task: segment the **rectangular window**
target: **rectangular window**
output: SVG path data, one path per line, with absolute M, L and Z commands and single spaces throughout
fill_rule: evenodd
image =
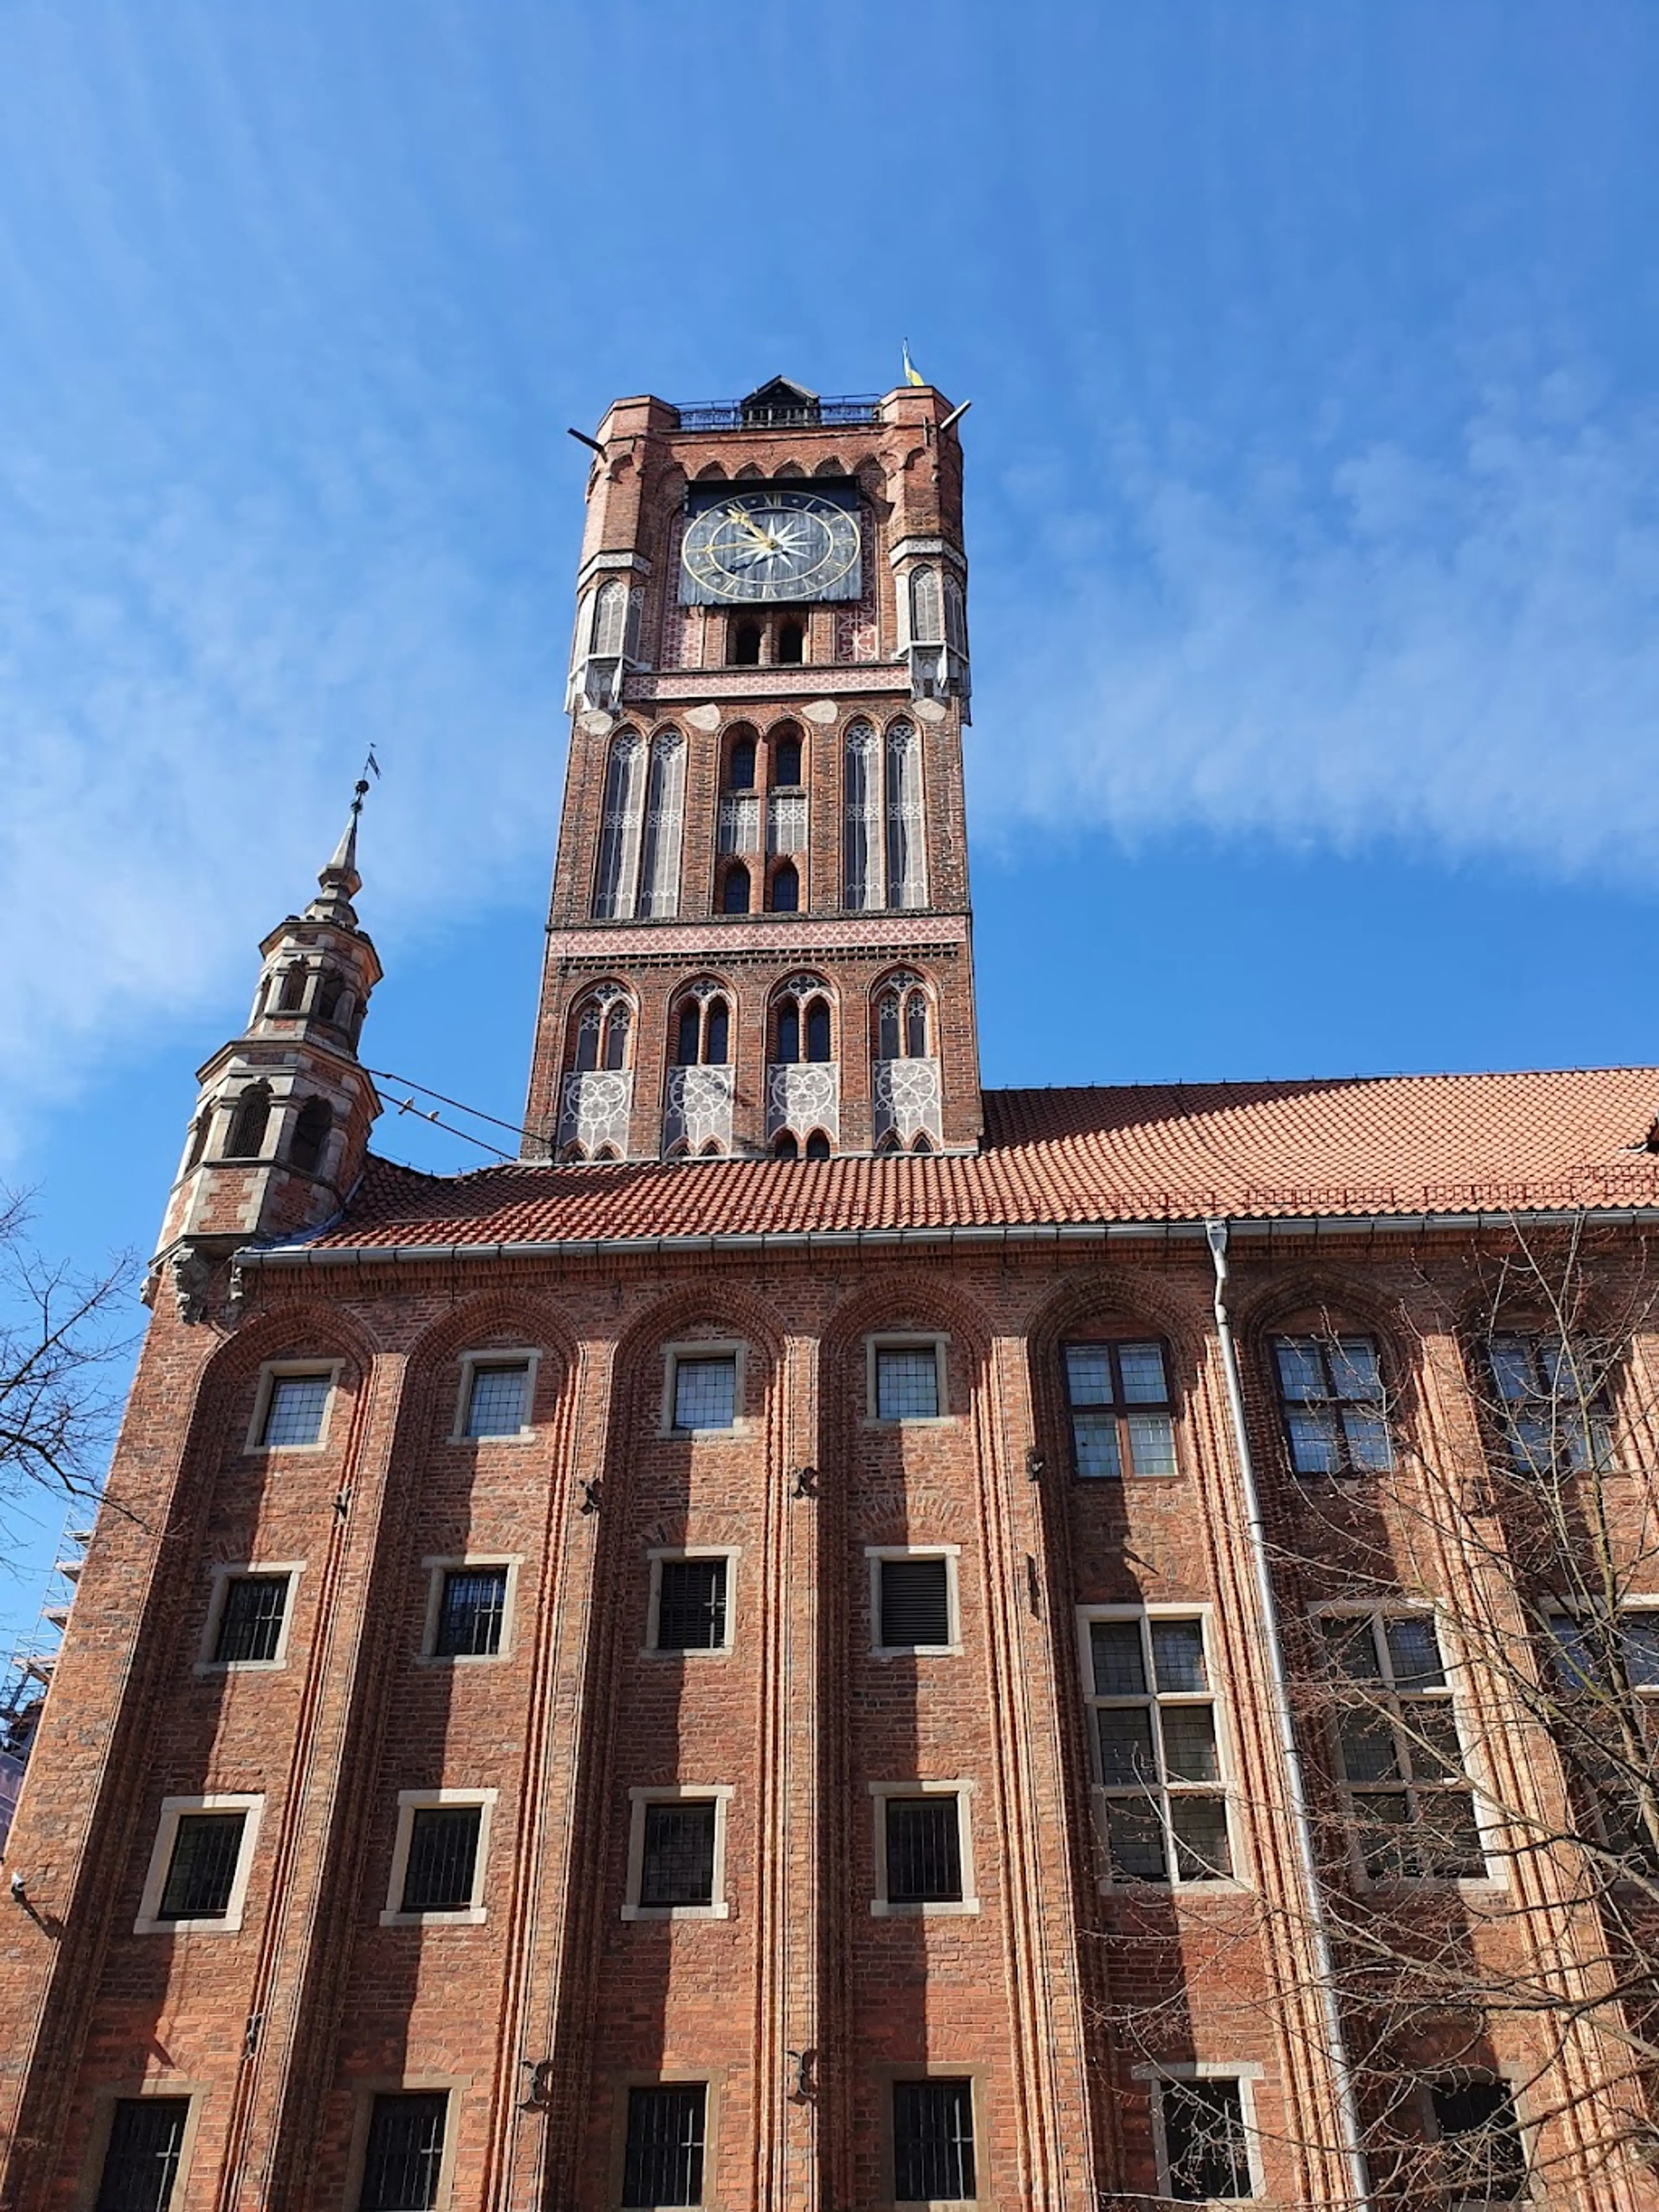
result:
M 308 1447 L 319 1443 L 334 1379 L 332 1369 L 313 1373 L 277 1373 L 270 1376 L 264 1421 L 259 1434 L 259 1443 L 267 1447 Z
M 658 1564 L 659 1575 L 654 1648 L 659 1650 L 719 1650 L 726 1648 L 727 1559 L 723 1557 L 662 1559 Z
M 1170 1475 L 1178 1473 L 1175 1448 L 1173 1407 L 1169 1389 L 1164 1348 L 1159 1342 L 1104 1342 L 1072 1343 L 1064 1346 L 1064 1370 L 1072 1423 L 1074 1466 L 1077 1475 L 1086 1478 Z
M 1430 2091 L 1435 2130 L 1441 2147 L 1441 2176 L 1448 2204 L 1512 2203 L 1525 2195 L 1526 2157 L 1518 2118 L 1509 2084 L 1498 2080 L 1449 2078 L 1431 2082 Z
M 189 2110 L 189 2100 L 181 2096 L 120 2099 L 115 2104 L 94 2212 L 166 2212 L 173 2200 Z
M 1143 1614 L 1089 1620 L 1089 1675 L 1085 1686 L 1091 1710 L 1098 1787 L 1104 1805 L 1110 1875 L 1114 1881 L 1187 1883 L 1229 1877 L 1232 1867 L 1215 1708 L 1202 1619 Z
M 700 2083 L 631 2088 L 629 2096 L 622 2204 L 626 2209 L 696 2205 L 702 2203 L 707 2087 Z
M 428 2212 L 437 2202 L 445 2141 L 448 2099 L 446 2092 L 376 2095 L 372 2107 L 358 2212 Z
M 166 1879 L 154 1917 L 159 1922 L 225 1919 L 228 1915 L 247 1817 L 246 1811 L 181 1813 L 177 1819 Z
M 891 1796 L 885 1798 L 886 1895 L 889 1904 L 902 1905 L 963 1901 L 963 1892 L 959 1801 L 956 1794 L 933 1794 L 911 1798 Z
M 1169 2196 L 1177 2203 L 1249 2200 L 1256 2194 L 1251 2172 L 1240 2083 L 1233 2078 L 1206 2077 L 1162 2081 L 1158 2086 Z
M 938 1418 L 940 1412 L 939 1355 L 935 1344 L 899 1346 L 877 1346 L 874 1352 L 876 1419 L 885 1421 Z
M 215 1664 L 270 1662 L 279 1652 L 289 1589 L 289 1575 L 283 1573 L 265 1575 L 237 1575 L 227 1578 L 212 1656 Z
M 952 1646 L 950 1559 L 945 1554 L 881 1558 L 877 1560 L 878 1623 L 877 1641 L 882 1650 L 945 1649 Z
M 505 1565 L 463 1566 L 444 1571 L 433 1644 L 433 1656 L 496 1656 L 501 1648 L 507 1603 L 508 1570 Z
M 1546 1474 L 1609 1468 L 1613 1460 L 1613 1425 L 1606 1396 L 1606 1363 L 1589 1345 L 1546 1334 L 1508 1334 L 1492 1337 L 1487 1347 L 1487 1363 L 1495 1398 L 1499 1436 L 1513 1468 L 1521 1473 Z
M 404 1913 L 459 1911 L 474 1906 L 483 1811 L 481 1804 L 421 1806 L 412 1808 L 399 1909 Z
M 1564 1709 L 1557 1737 L 1590 1828 L 1611 1850 L 1628 1855 L 1652 1868 L 1659 1856 L 1642 1815 L 1641 1787 L 1659 1751 L 1659 1609 L 1629 1608 L 1610 1620 L 1605 1614 L 1553 1614 L 1549 1620 L 1556 1646 L 1556 1683 Z M 1648 1746 L 1647 1758 L 1633 1764 L 1627 1747 L 1629 1730 Z
M 643 1846 L 638 1902 L 645 1907 L 708 1906 L 714 1903 L 718 1812 L 714 1799 L 647 1802 L 644 1807 Z
M 471 1367 L 465 1433 L 469 1439 L 519 1435 L 527 1424 L 530 1370 L 527 1361 L 494 1364 L 477 1363 Z
M 1301 1474 L 1324 1475 L 1388 1471 L 1394 1464 L 1382 1382 L 1373 1340 L 1359 1335 L 1275 1337 L 1273 1347 L 1285 1430 L 1292 1468 Z
M 729 1353 L 709 1357 L 679 1355 L 674 1362 L 673 1425 L 677 1431 L 730 1429 L 735 1423 L 737 1364 L 735 1356 Z
M 901 2204 L 971 2200 L 977 2194 L 971 2080 L 965 2078 L 933 2078 L 893 2083 L 894 2197 Z
M 1366 1872 L 1373 1880 L 1481 1878 L 1486 1874 L 1470 1784 L 1465 1772 L 1454 1704 L 1433 1620 L 1425 1613 L 1328 1616 L 1321 1622 L 1337 1699 L 1336 1748 L 1347 1808 Z

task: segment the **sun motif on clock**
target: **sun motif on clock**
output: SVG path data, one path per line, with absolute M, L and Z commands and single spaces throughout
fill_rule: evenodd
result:
M 775 488 L 725 493 L 702 507 L 688 523 L 682 545 L 682 603 L 796 603 L 857 597 L 861 545 L 858 520 L 846 505 L 816 492 Z

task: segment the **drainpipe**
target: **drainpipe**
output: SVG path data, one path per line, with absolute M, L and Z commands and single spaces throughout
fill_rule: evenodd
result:
M 1213 1304 L 1237 1463 L 1245 1499 L 1248 1534 L 1268 1661 L 1274 1718 L 1287 1776 L 1297 1861 L 1306 1893 L 1328 2060 L 1334 2078 L 1352 2201 L 1363 2212 L 1370 2212 L 1371 2202 L 1355 2091 L 1337 1999 L 1329 1936 L 1313 1847 L 1304 1772 L 1296 1736 L 1266 1537 L 1248 1431 L 1237 1357 L 1227 1304 L 1229 1224 L 1213 1218 L 1206 1222 L 1206 1236 L 1213 1264 L 1215 1285 Z

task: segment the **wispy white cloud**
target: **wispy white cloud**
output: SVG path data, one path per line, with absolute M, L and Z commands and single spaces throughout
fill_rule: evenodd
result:
M 1563 374 L 1479 398 L 1451 444 L 1378 443 L 1343 452 L 1309 434 L 1224 464 L 1191 436 L 1152 447 L 1128 428 L 1108 441 L 1088 479 L 1103 489 L 1098 506 L 1079 507 L 1073 481 L 1040 464 L 1006 490 L 1033 519 L 1024 562 L 1051 581 L 1043 603 L 1014 593 L 990 622 L 976 764 L 981 815 L 1109 826 L 1124 836 L 1194 824 L 1223 835 L 1264 833 L 1299 843 L 1398 838 L 1452 857 L 1497 855 L 1553 874 L 1585 870 L 1651 880 L 1659 845 L 1659 414 L 1595 415 L 1576 380 Z

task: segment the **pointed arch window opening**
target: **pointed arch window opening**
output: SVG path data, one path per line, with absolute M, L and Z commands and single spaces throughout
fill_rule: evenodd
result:
M 295 964 L 287 968 L 283 973 L 276 1004 L 276 1011 L 282 1013 L 298 1012 L 301 1008 L 310 971 L 303 964 Z
M 915 726 L 906 720 L 892 724 L 886 735 L 886 905 L 890 910 L 923 908 L 927 900 L 925 872 L 920 743 Z
M 729 1061 L 730 1015 L 726 997 L 713 987 L 694 987 L 692 993 L 681 1004 L 677 1025 L 675 1064 L 682 1067 L 696 1066 L 723 1066 Z
M 634 915 L 643 820 L 647 750 L 636 732 L 625 731 L 613 740 L 607 765 L 592 912 L 597 919 L 627 919 Z
M 779 665 L 797 665 L 803 664 L 805 632 L 804 622 L 793 617 L 781 620 L 776 634 L 776 659 Z
M 330 970 L 324 974 L 316 993 L 313 1012 L 318 1019 L 332 1024 L 338 1021 L 342 1002 L 347 998 L 348 988 L 345 977 L 337 971 Z
M 319 1097 L 307 1098 L 295 1118 L 288 1146 L 289 1164 L 298 1172 L 313 1176 L 319 1172 L 333 1126 L 333 1110 L 327 1101 Z
M 828 1160 L 831 1156 L 832 1147 L 828 1135 L 821 1129 L 815 1129 L 808 1135 L 804 1150 L 804 1157 L 809 1160 Z
M 745 732 L 731 738 L 725 787 L 731 792 L 750 792 L 755 788 L 757 753 L 756 740 L 752 735 Z
M 621 1071 L 628 1066 L 631 1025 L 631 1006 L 621 990 L 616 988 L 594 994 L 583 1001 L 577 1014 L 572 1067 L 575 1073 Z
M 652 739 L 643 835 L 640 914 L 643 918 L 668 919 L 678 914 L 684 806 L 685 744 L 678 730 L 666 729 Z
M 799 872 L 791 861 L 784 861 L 774 870 L 769 884 L 769 907 L 774 912 L 792 914 L 799 911 L 800 903 Z
M 789 725 L 786 725 L 772 736 L 770 742 L 771 761 L 771 783 L 775 788 L 798 789 L 803 783 L 803 744 L 799 732 Z
M 750 911 L 750 881 L 749 871 L 740 861 L 727 867 L 721 881 L 721 913 L 730 915 L 746 915 Z
M 272 1105 L 272 1095 L 268 1085 L 258 1081 L 244 1089 L 239 1097 L 233 1113 L 224 1156 L 227 1159 L 246 1160 L 258 1159 L 262 1154 Z
M 884 905 L 884 887 L 881 879 L 882 866 L 880 756 L 878 738 L 872 724 L 861 719 L 848 725 L 843 748 L 843 904 L 851 911 L 872 909 Z

